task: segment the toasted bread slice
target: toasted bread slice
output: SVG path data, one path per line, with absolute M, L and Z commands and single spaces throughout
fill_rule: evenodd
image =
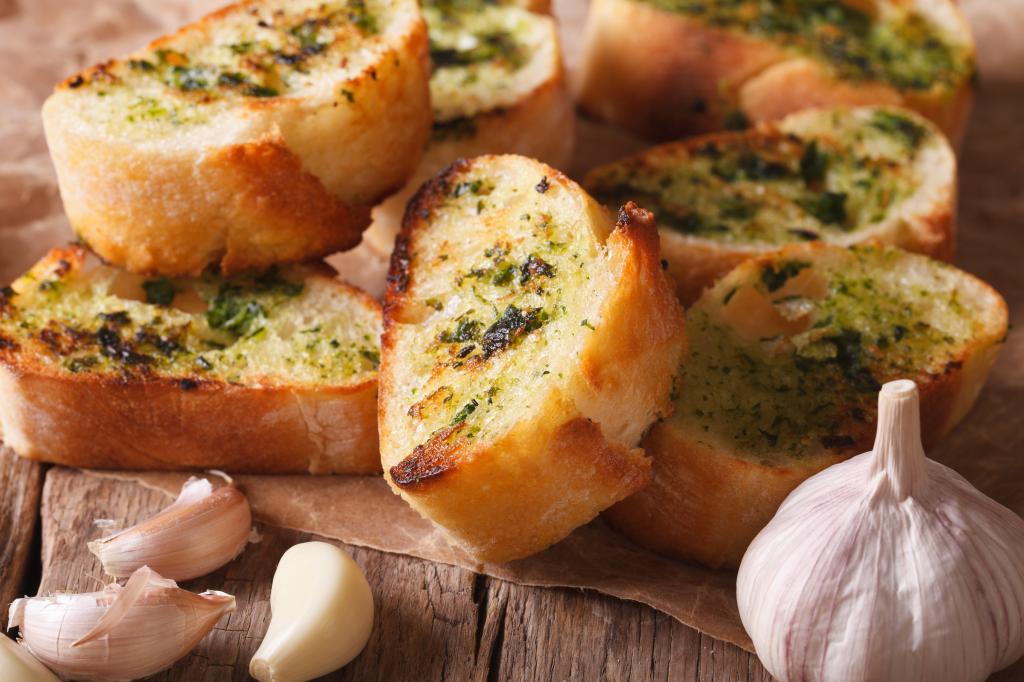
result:
M 585 32 L 580 103 L 588 113 L 654 139 L 671 139 L 687 134 L 711 132 L 779 118 L 805 108 L 826 106 L 899 105 L 914 109 L 935 122 L 956 143 L 961 138 L 969 112 L 975 74 L 974 44 L 969 27 L 954 0 L 809 0 L 794 3 L 783 0 L 751 0 L 692 2 L 685 0 L 594 0 L 590 8 Z
M 371 473 L 379 470 L 375 408 L 381 312 L 373 298 L 335 279 L 335 273 L 324 264 L 285 267 L 254 276 L 225 278 L 208 275 L 197 279 L 149 279 L 99 263 L 80 247 L 55 250 L 0 295 L 0 420 L 5 444 L 25 458 L 93 468 L 175 469 L 212 468 L 243 472 Z
M 906 110 L 887 108 L 807 110 L 745 132 L 715 134 L 656 147 L 641 154 L 590 171 L 583 186 L 603 203 L 616 208 L 631 199 L 654 213 L 661 232 L 662 250 L 684 306 L 696 301 L 706 287 L 746 259 L 795 242 L 819 240 L 842 245 L 876 241 L 945 260 L 952 260 L 955 240 L 956 167 L 955 155 L 941 132 L 923 118 Z
M 645 429 L 669 410 L 672 379 L 685 348 L 684 315 L 659 264 L 657 232 L 650 214 L 627 204 L 615 225 L 606 211 L 563 174 L 535 160 L 509 155 L 460 160 L 420 190 L 411 203 L 392 260 L 385 306 L 379 422 L 383 467 L 390 486 L 419 512 L 442 527 L 452 542 L 482 561 L 500 562 L 523 557 L 549 546 L 647 482 L 649 462 L 637 445 Z
M 458 158 L 493 153 L 514 153 L 538 159 L 561 169 L 570 162 L 573 142 L 574 113 L 563 71 L 555 20 L 512 6 L 494 6 L 477 1 L 452 4 L 448 2 L 427 3 L 423 10 L 430 32 L 432 64 L 431 92 L 434 114 L 433 135 L 415 175 L 402 190 L 375 208 L 365 238 L 373 250 L 385 256 L 391 254 L 406 204 L 418 187 Z
M 517 7 L 531 12 L 551 15 L 551 0 L 424 0 L 422 6 L 435 8 L 446 13 L 476 12 L 490 6 L 502 6 Z
M 103 259 L 136 272 L 193 277 L 214 263 L 226 274 L 320 256 L 356 245 L 369 222 L 369 207 L 404 184 L 416 167 L 431 127 L 426 29 L 414 0 L 248 0 L 218 11 L 124 59 L 106 62 L 65 80 L 44 105 L 43 118 L 66 212 L 73 228 Z
M 638 543 L 668 554 L 716 566 L 736 567 L 748 545 L 798 483 L 831 464 L 870 449 L 875 431 L 877 389 L 885 382 L 901 378 L 915 380 L 921 392 L 922 435 L 926 444 L 935 442 L 963 418 L 974 403 L 1007 332 L 1007 306 L 989 285 L 944 263 L 893 248 L 797 245 L 743 263 L 709 290 L 686 314 L 692 355 L 684 366 L 674 415 L 653 428 L 643 444 L 653 461 L 652 485 L 607 512 L 613 524 Z

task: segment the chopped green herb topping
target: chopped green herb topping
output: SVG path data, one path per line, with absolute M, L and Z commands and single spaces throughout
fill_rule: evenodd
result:
M 148 303 L 165 306 L 170 305 L 175 296 L 176 292 L 173 282 L 165 276 L 157 279 L 144 281 L 142 285 Z
M 901 89 L 920 90 L 955 87 L 975 71 L 967 49 L 951 41 L 943 31 L 909 6 L 882 19 L 874 19 L 854 6 L 831 0 L 640 0 L 665 10 L 695 16 L 710 25 L 765 37 L 789 48 L 827 62 L 844 78 L 881 80 Z
M 922 258 L 891 249 L 860 248 L 847 251 L 834 247 L 840 255 L 819 261 L 790 260 L 768 264 L 752 283 L 749 274 L 719 286 L 728 293 L 704 297 L 686 313 L 691 355 L 684 367 L 674 422 L 699 441 L 768 464 L 777 464 L 780 457 L 813 457 L 855 453 L 868 449 L 873 438 L 877 391 L 882 383 L 900 377 L 926 382 L 946 369 L 978 335 L 982 322 L 959 303 L 960 276 L 947 266 L 934 262 L 914 268 L 916 284 L 907 284 L 905 258 Z M 737 290 L 754 285 L 787 320 L 787 332 L 766 329 L 765 338 L 751 338 L 738 332 L 737 311 L 729 312 Z M 808 268 L 825 280 L 825 295 L 781 291 L 785 283 Z
M 38 267 L 16 283 L 22 293 L 13 298 L 0 297 L 0 339 L 14 339 L 43 360 L 75 373 L 90 372 L 124 377 L 187 380 L 198 371 L 213 380 L 241 382 L 256 375 L 262 381 L 274 376 L 289 376 L 289 381 L 312 382 L 334 381 L 376 369 L 379 362 L 379 321 L 372 312 L 353 304 L 352 319 L 344 311 L 348 303 L 320 309 L 320 318 L 314 327 L 304 324 L 309 304 L 303 300 L 305 269 L 271 270 L 261 275 L 224 278 L 210 273 L 199 278 L 132 280 L 124 281 L 124 274 L 106 265 L 79 267 L 77 258 Z M 40 292 L 39 281 L 49 285 Z M 319 278 L 316 287 L 327 286 Z M 181 293 L 181 307 L 175 306 Z
M 660 227 L 716 241 L 767 245 L 836 238 L 873 226 L 894 213 L 898 204 L 912 195 L 922 181 L 916 163 L 929 131 L 911 117 L 886 110 L 827 113 L 794 132 L 782 129 L 719 138 L 700 146 L 672 144 L 650 153 L 597 169 L 586 180 L 587 189 L 612 210 L 631 200 L 652 211 Z
M 839 225 L 845 223 L 847 219 L 846 203 L 848 194 L 841 192 L 833 192 L 827 191 L 820 194 L 798 199 L 796 203 L 822 223 L 830 225 Z
M 123 89 L 138 93 L 138 102 L 131 106 L 126 120 L 136 123 L 145 121 L 185 125 L 205 120 L 205 105 L 227 97 L 274 98 L 306 86 L 315 71 L 326 59 L 332 64 L 344 63 L 343 53 L 359 48 L 358 41 L 377 33 L 377 17 L 364 0 L 332 1 L 312 7 L 300 4 L 292 9 L 283 9 L 265 17 L 255 10 L 234 10 L 244 16 L 232 20 L 252 27 L 232 31 L 232 38 L 219 42 L 216 33 L 205 37 L 209 43 L 187 53 L 166 46 L 120 63 L 99 68 L 87 79 L 82 75 L 78 87 L 96 84 L 102 86 L 97 95 L 116 94 Z M 117 103 L 110 105 L 123 113 L 126 104 L 116 97 Z M 353 94 L 342 94 L 351 102 Z
M 870 124 L 876 128 L 885 132 L 902 138 L 910 149 L 916 149 L 927 133 L 923 126 L 902 115 L 887 111 L 878 111 L 873 114 Z
M 472 399 L 469 403 L 465 404 L 456 414 L 449 424 L 453 426 L 463 423 L 475 411 L 479 404 L 479 403 L 476 399 Z
M 817 140 L 812 140 L 805 148 L 804 153 L 800 162 L 800 169 L 801 175 L 805 183 L 809 185 L 819 183 L 825 179 L 828 167 L 828 156 L 820 151 Z
M 761 281 L 765 284 L 769 292 L 774 292 L 783 287 L 788 280 L 796 276 L 801 270 L 811 267 L 809 263 L 801 261 L 787 261 L 777 265 L 770 264 L 763 269 L 761 277 Z M 731 293 L 735 293 L 734 289 Z

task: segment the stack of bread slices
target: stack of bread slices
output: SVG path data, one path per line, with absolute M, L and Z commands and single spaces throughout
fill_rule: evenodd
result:
M 925 438 L 938 440 L 971 409 L 1007 331 L 1007 306 L 991 287 L 950 265 L 955 251 L 956 160 L 953 148 L 966 122 L 973 80 L 973 44 L 955 4 L 950 1 L 594 0 L 588 19 L 580 96 L 583 111 L 654 139 L 676 140 L 590 171 L 579 184 L 559 170 L 570 162 L 574 121 L 553 20 L 542 3 L 387 0 L 243 0 L 129 56 L 89 69 L 62 82 L 43 110 L 66 211 L 81 243 L 52 253 L 0 294 L 0 417 L 5 443 L 23 456 L 88 467 L 382 474 L 394 491 L 478 561 L 503 562 L 539 552 L 601 513 L 636 543 L 712 566 L 733 566 L 791 489 L 820 469 L 869 448 L 875 426 L 874 397 L 882 382 L 909 377 L 921 387 Z M 383 307 L 317 259 L 358 244 L 365 230 L 371 250 L 391 258 Z

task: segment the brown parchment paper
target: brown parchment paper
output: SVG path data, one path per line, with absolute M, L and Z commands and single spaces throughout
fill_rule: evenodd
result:
M 666 559 L 635 547 L 597 519 L 542 554 L 509 564 L 479 566 L 467 556 L 448 547 L 438 531 L 412 511 L 377 477 L 239 476 L 258 518 L 264 523 L 317 533 L 349 543 L 461 566 L 523 584 L 588 588 L 650 605 L 714 637 L 752 648 L 738 618 L 734 596 L 734 575 Z M 56 81 L 82 66 L 125 51 L 220 4 L 219 0 L 0 0 L 0 283 L 10 281 L 52 247 L 70 239 L 44 142 L 38 109 Z M 962 153 L 959 265 L 989 281 L 1007 297 L 1013 320 L 1024 302 L 1024 0 L 963 0 L 962 4 L 978 34 L 982 81 L 974 118 Z M 958 469 L 979 488 L 1021 515 L 1024 509 L 1024 331 L 1015 328 L 974 411 L 932 456 Z M 581 119 L 573 173 L 642 147 L 635 138 Z M 384 262 L 362 247 L 331 260 L 348 278 L 378 295 L 383 289 Z M 569 70 L 578 64 L 579 36 L 586 10 L 585 0 L 556 0 Z M 185 477 L 178 474 L 106 473 L 175 494 Z

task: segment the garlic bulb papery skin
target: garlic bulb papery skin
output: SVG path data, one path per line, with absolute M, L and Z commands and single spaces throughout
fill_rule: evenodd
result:
M 231 484 L 215 489 L 206 479 L 192 478 L 186 482 L 174 503 L 140 524 L 88 544 L 89 550 L 101 560 L 105 572 L 114 577 L 127 577 L 143 565 L 148 566 L 161 575 L 174 580 L 183 581 L 209 574 L 227 564 L 243 551 L 252 533 L 252 514 L 247 498 Z
M 271 592 L 271 622 L 265 637 L 249 666 L 250 675 L 261 682 L 303 682 L 325 675 L 346 665 L 360 653 L 369 639 L 373 627 L 374 609 L 372 591 L 357 563 L 339 547 L 323 542 L 308 542 L 293 546 L 284 553 L 275 572 Z
M 59 682 L 58 678 L 37 660 L 23 647 L 4 635 L 0 634 L 0 679 L 4 682 Z
M 737 576 L 737 597 L 742 621 L 766 669 L 782 682 L 978 682 L 1024 655 L 1024 519 L 984 495 L 951 469 L 926 458 L 921 444 L 917 387 L 909 380 L 883 385 L 879 398 L 879 421 L 874 450 L 824 470 L 797 487 L 747 550 Z
M 83 594 L 66 594 L 18 599 L 10 605 L 9 627 L 20 627 L 20 643 L 37 659 L 62 677 L 80 680 L 133 680 L 154 674 L 169 667 L 189 653 L 225 614 L 235 609 L 235 597 L 219 592 L 207 592 L 197 595 L 177 587 L 174 581 L 162 578 L 146 566 L 134 573 L 125 586 L 109 585 L 103 591 Z

